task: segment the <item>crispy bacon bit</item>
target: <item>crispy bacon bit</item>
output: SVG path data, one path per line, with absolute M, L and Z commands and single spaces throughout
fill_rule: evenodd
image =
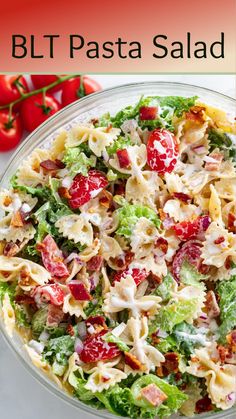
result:
M 160 377 L 164 377 L 163 368 L 164 367 L 160 366 L 156 368 L 156 375 Z M 157 343 L 159 343 L 158 341 Z
M 98 271 L 100 270 L 103 263 L 103 257 L 99 255 L 95 255 L 97 256 L 93 256 L 87 263 L 87 269 L 90 271 Z
M 151 335 L 152 343 L 154 345 L 156 345 L 160 343 L 160 338 L 156 335 L 158 334 L 154 333 Z
M 159 249 L 161 252 L 161 253 L 165 255 L 167 253 L 168 249 L 168 241 L 162 237 L 159 237 L 155 242 L 155 248 Z
M 5 257 L 6 256 L 11 257 L 16 255 L 19 251 L 20 250 L 17 244 L 12 242 L 8 242 L 10 243 L 6 243 L 6 245 L 5 245 L 3 253 Z
M 187 112 L 186 113 L 186 119 L 191 120 L 195 122 L 200 123 L 202 124 L 205 120 L 205 107 L 199 106 L 194 106 Z
M 113 126 L 112 124 L 109 124 L 106 129 L 107 134 L 108 133 L 112 130 Z
M 66 330 L 67 332 L 70 336 L 74 336 L 75 333 L 72 325 L 70 324 L 69 323 Z
M 139 110 L 139 114 L 140 120 L 155 120 L 157 118 L 158 108 L 153 106 L 154 107 L 148 106 L 141 106 Z
M 120 167 L 121 168 L 129 168 L 131 163 L 131 161 L 128 153 L 126 149 L 118 149 L 116 153 L 117 155 Z
M 142 389 L 141 392 L 142 397 L 146 399 L 150 404 L 156 407 L 160 405 L 167 399 L 167 395 L 163 392 L 153 383 L 152 383 Z
M 197 401 L 195 407 L 196 413 L 201 414 L 199 413 L 207 412 L 213 410 L 213 406 L 211 401 L 209 397 L 207 396 L 205 396 L 205 397 Z
M 17 228 L 18 227 L 23 227 L 24 223 L 22 219 L 20 211 L 17 211 L 17 212 L 13 214 L 10 225 Z
M 40 165 L 44 170 L 49 171 L 56 171 L 65 167 L 65 165 L 59 160 L 55 160 L 55 161 L 48 159 L 41 162 Z
M 115 184 L 114 187 L 114 195 L 125 195 L 125 184 L 124 182 L 120 183 L 122 182 Z
M 3 204 L 4 206 L 8 207 L 12 202 L 12 198 L 8 196 L 7 195 L 4 199 Z
M 233 233 L 236 233 L 236 216 L 231 212 L 229 212 L 228 217 L 228 230 Z
M 16 295 L 14 301 L 15 299 L 15 302 L 19 304 L 34 305 L 35 303 L 34 298 L 30 296 L 25 294 L 23 295 Z
M 227 348 L 221 345 L 218 345 L 217 349 L 218 351 L 221 363 L 225 363 L 227 356 L 229 352 Z
M 22 270 L 20 273 L 20 280 L 18 281 L 18 285 L 21 286 L 29 286 L 31 282 L 31 280 L 29 272 L 25 270 Z
M 226 339 L 231 348 L 232 351 L 235 352 L 236 352 L 236 330 L 233 330 L 231 333 L 226 336 Z
M 61 198 L 70 199 L 71 197 L 71 196 L 68 189 L 64 187 L 59 187 L 58 189 L 58 193 Z
M 209 162 L 206 162 L 205 166 L 205 170 L 210 171 L 215 171 L 219 170 L 221 162 L 222 162 L 223 158 L 223 154 L 219 152 L 213 152 L 208 156 L 211 157 L 211 158 L 216 161 Z
M 118 256 L 117 258 L 113 259 L 113 260 L 117 267 L 121 269 L 124 268 L 128 267 L 128 266 L 132 261 L 134 257 L 134 254 L 132 252 L 128 251 L 124 253 L 126 254 L 124 255 Z
M 102 376 L 102 382 L 108 382 L 110 379 L 111 378 Z
M 226 269 L 230 269 L 231 267 L 231 256 L 228 256 L 225 261 L 224 265 Z
M 173 372 L 175 373 L 179 371 L 179 361 L 178 354 L 174 352 L 169 352 L 165 354 L 165 362 L 162 363 L 163 373 L 166 376 Z
M 220 309 L 214 292 L 212 290 L 207 292 L 205 304 L 208 314 L 208 315 L 210 318 L 214 318 L 218 317 L 220 313 Z
M 113 198 L 112 194 L 106 190 L 104 189 L 101 193 L 103 196 L 99 199 L 99 203 L 106 208 L 109 208 L 112 202 Z
M 64 318 L 64 314 L 62 310 L 62 307 L 56 306 L 52 304 L 49 304 L 48 307 L 48 311 L 46 325 L 48 327 L 57 327 L 59 324 Z
M 95 326 L 101 326 L 105 329 L 107 329 L 107 326 L 105 320 L 103 316 L 92 316 L 88 318 L 85 321 L 87 327 L 92 326 L 90 325 Z
M 83 282 L 78 280 L 72 280 L 67 284 L 71 293 L 75 300 L 82 301 L 90 301 L 92 298 L 88 290 Z
M 214 241 L 215 244 L 220 244 L 224 242 L 225 240 L 226 239 L 222 236 L 221 236 L 216 239 Z
M 125 352 L 125 363 L 129 366 L 134 370 L 138 370 L 143 371 L 144 367 L 141 363 L 136 357 L 136 356 L 128 352 Z
M 187 203 L 191 202 L 192 199 L 190 195 L 180 192 L 174 192 L 173 195 L 173 197 L 185 203 Z

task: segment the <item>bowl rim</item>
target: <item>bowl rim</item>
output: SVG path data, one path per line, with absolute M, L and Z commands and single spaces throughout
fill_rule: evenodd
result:
M 92 104 L 94 100 L 101 99 L 108 97 L 113 93 L 117 93 L 142 87 L 160 86 L 165 87 L 174 87 L 186 89 L 193 89 L 194 93 L 208 94 L 229 103 L 236 108 L 236 99 L 232 97 L 216 91 L 200 86 L 187 83 L 167 81 L 153 81 L 149 81 L 130 83 L 114 86 L 92 94 L 77 100 L 63 108 L 47 120 L 26 137 L 10 158 L 8 163 L 0 177 L 0 187 L 4 179 L 5 174 L 10 169 L 12 164 L 16 158 L 22 151 L 26 149 L 28 144 L 33 143 L 32 139 L 45 135 L 45 140 L 47 135 L 47 131 L 52 129 L 56 122 L 57 126 L 56 131 L 66 125 L 69 121 L 60 121 L 62 116 L 68 116 L 72 113 L 71 117 L 72 122 L 75 118 L 73 111 L 79 111 L 86 104 Z M 98 410 L 92 407 L 88 406 L 65 391 L 65 389 L 61 390 L 52 380 L 48 378 L 46 374 L 41 372 L 39 368 L 34 366 L 31 360 L 29 362 L 27 354 L 25 358 L 18 348 L 12 344 L 12 339 L 7 333 L 2 321 L 0 321 L 0 329 L 5 341 L 11 350 L 31 376 L 45 388 L 65 402 L 70 406 L 80 409 L 86 413 L 109 419 L 122 418 L 111 413 L 107 410 Z M 209 417 L 213 419 L 230 419 L 231 415 L 236 411 L 235 406 L 230 409 L 218 412 L 214 412 L 204 413 L 200 415 L 195 415 L 194 418 L 200 417 L 206 419 Z M 28 156 L 32 151 L 30 149 Z

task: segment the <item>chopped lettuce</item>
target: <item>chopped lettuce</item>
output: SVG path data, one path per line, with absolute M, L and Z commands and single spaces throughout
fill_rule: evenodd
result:
M 221 324 L 217 330 L 217 334 L 221 343 L 225 342 L 226 335 L 232 330 L 236 327 L 236 276 L 232 276 L 230 280 L 220 282 L 217 288 L 217 292 L 220 298 L 219 304 L 220 310 L 220 316 Z
M 168 273 L 164 278 L 160 285 L 157 287 L 153 294 L 161 297 L 163 302 L 164 302 L 168 301 L 171 297 L 171 291 L 173 287 L 174 281 L 175 281 L 170 273 Z
M 194 349 L 203 346 L 207 345 L 207 336 L 206 338 L 207 329 L 203 328 L 199 329 L 185 322 L 182 322 L 174 327 L 171 336 L 175 339 L 176 343 L 176 347 L 177 347 L 179 352 L 187 356 L 191 355 L 194 351 Z
M 107 149 L 106 149 L 108 154 L 111 155 L 115 154 L 117 151 L 118 150 L 128 148 L 126 147 L 132 144 L 131 141 L 130 137 L 123 137 L 121 136 L 117 138 L 111 146 L 107 147 Z
M 116 343 L 116 344 L 120 350 L 124 352 L 128 352 L 130 350 L 129 346 L 126 345 L 124 341 L 110 332 L 103 337 L 103 339 L 107 342 L 112 343 Z
M 17 182 L 17 173 L 14 175 L 13 175 L 10 181 L 11 185 L 13 189 L 25 192 L 33 196 L 35 196 L 43 200 L 47 200 L 50 195 L 50 191 L 49 188 L 40 186 L 36 187 L 32 187 L 24 185 L 19 185 Z
M 74 147 L 70 148 L 67 148 L 67 149 L 63 158 L 63 162 L 65 163 L 68 170 L 69 170 L 70 176 L 74 177 L 76 174 L 80 173 L 85 176 L 87 176 L 89 168 L 91 167 L 95 167 L 96 163 L 96 158 L 93 154 L 89 157 L 83 152 L 81 151 L 80 147 Z
M 74 350 L 74 346 L 75 338 L 69 335 L 65 335 L 57 338 L 50 339 L 44 349 L 43 354 L 43 358 L 52 365 L 55 361 L 56 363 L 62 365 L 67 365 L 68 363 L 68 358 L 73 354 Z
M 200 282 L 200 281 L 205 280 L 209 277 L 198 272 L 198 271 L 194 266 L 190 264 L 186 261 L 185 260 L 181 267 L 180 274 L 181 283 L 185 284 L 186 285 L 191 285 L 202 288 L 202 284 Z
M 0 277 L 0 304 L 2 304 L 3 299 L 6 293 L 7 294 L 9 295 L 10 302 L 13 308 L 15 313 L 15 317 L 17 326 L 21 327 L 25 327 L 27 328 L 30 326 L 29 321 L 29 317 L 28 313 L 23 305 L 17 304 L 14 300 L 14 298 L 16 294 L 16 285 L 12 283 L 2 282 Z
M 139 218 L 144 217 L 148 219 L 159 229 L 161 222 L 154 210 L 150 209 L 149 207 L 137 204 L 126 204 L 117 210 L 117 213 L 119 221 L 118 229 L 116 230 L 116 234 L 124 236 L 128 238 L 132 235 L 132 232 Z
M 31 324 L 33 335 L 37 336 L 38 335 L 43 331 L 46 325 L 47 318 L 48 312 L 48 307 L 46 306 L 41 308 L 37 311 L 36 311 L 32 318 L 32 322 Z
M 103 315 L 104 314 L 102 308 L 103 304 L 102 289 L 102 285 L 99 283 L 96 288 L 93 294 L 92 295 L 92 300 L 88 302 L 88 305 L 84 308 L 84 312 L 87 317 L 99 315 Z
M 225 156 L 225 158 L 232 158 L 235 162 L 236 158 L 236 150 L 232 140 L 231 139 L 222 129 L 213 129 L 213 128 L 208 131 L 208 139 L 210 147 L 210 152 L 217 148 L 224 152 Z
M 12 303 L 14 300 L 14 299 L 16 288 L 15 284 L 10 284 L 7 282 L 1 282 L 1 276 L 0 279 L 0 302 L 1 304 L 6 293 L 9 295 L 10 302 Z

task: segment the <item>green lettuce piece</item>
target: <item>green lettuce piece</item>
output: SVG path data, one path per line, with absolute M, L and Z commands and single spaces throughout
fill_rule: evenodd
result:
M 50 204 L 51 203 L 47 202 L 41 206 L 34 214 L 34 217 L 37 222 L 35 241 L 36 243 L 41 242 L 47 234 L 51 234 L 51 227 L 47 220 L 47 216 L 48 212 L 50 209 Z
M 44 349 L 43 353 L 43 357 L 46 361 L 52 365 L 55 360 L 58 364 L 63 365 L 67 365 L 68 363 L 68 358 L 73 354 L 74 350 L 74 346 L 75 338 L 69 335 L 65 335 L 57 338 L 50 339 Z
M 198 271 L 194 266 L 190 264 L 186 261 L 185 260 L 181 267 L 180 274 L 181 283 L 185 284 L 186 285 L 191 285 L 202 288 L 203 284 L 200 283 L 200 281 L 205 280 L 209 277 L 198 272 Z
M 117 213 L 119 220 L 118 230 L 116 230 L 116 234 L 124 236 L 128 238 L 132 235 L 133 228 L 134 228 L 139 218 L 144 217 L 148 219 L 159 229 L 161 222 L 154 210 L 150 209 L 149 207 L 137 204 L 125 204 L 123 207 L 118 209 Z
M 112 145 L 106 148 L 107 152 L 109 156 L 114 154 L 118 151 L 117 150 L 128 148 L 127 147 L 132 144 L 130 137 L 123 137 L 121 136 L 117 138 Z
M 48 312 L 48 307 L 46 306 L 41 308 L 37 311 L 36 311 L 32 318 L 32 320 L 31 324 L 33 335 L 38 336 L 44 329 L 46 325 L 47 318 Z
M 103 336 L 103 340 L 110 343 L 116 343 L 116 344 L 120 350 L 124 352 L 128 352 L 130 349 L 128 345 L 126 345 L 124 341 L 110 332 Z
M 28 328 L 31 327 L 29 315 L 24 305 L 20 305 L 15 303 L 13 307 L 14 307 L 16 322 L 17 326 L 22 327 Z
M 206 337 L 207 329 L 200 328 L 201 330 L 185 322 L 182 322 L 174 327 L 171 336 L 176 342 L 176 346 L 179 352 L 184 355 L 188 356 L 192 354 L 196 348 L 206 345 L 207 339 Z
M 219 304 L 220 310 L 220 318 L 221 324 L 217 330 L 217 334 L 219 339 L 223 344 L 225 341 L 226 335 L 236 327 L 236 276 L 232 276 L 230 280 L 226 281 L 221 281 L 217 288 L 217 292 L 220 298 Z
M 208 139 L 210 148 L 210 152 L 217 148 L 224 152 L 225 156 L 225 158 L 232 158 L 235 162 L 236 158 L 236 150 L 232 140 L 231 139 L 222 129 L 210 129 L 208 132 Z
M 0 279 L 0 302 L 1 304 L 6 293 L 9 295 L 10 302 L 13 303 L 15 295 L 16 290 L 16 286 L 15 284 L 11 284 L 7 282 L 1 282 L 1 276 Z
M 15 314 L 16 322 L 17 326 L 22 327 L 26 327 L 27 329 L 30 325 L 29 320 L 29 316 L 27 312 L 25 307 L 22 305 L 17 304 L 14 300 L 14 298 L 16 294 L 16 285 L 12 283 L 2 282 L 0 277 L 0 304 L 2 304 L 5 294 L 9 295 L 10 302 L 14 310 Z
M 93 298 L 92 299 L 84 309 L 84 312 L 86 316 L 87 317 L 99 315 L 104 315 L 102 308 L 103 304 L 102 289 L 102 285 L 99 283 L 96 288 L 93 294 L 92 295 Z
M 160 285 L 159 285 L 153 293 L 153 294 L 161 297 L 163 302 L 164 302 L 168 301 L 171 297 L 171 291 L 173 287 L 173 285 L 175 281 L 171 274 L 169 272 L 164 278 Z
M 93 154 L 89 157 L 83 152 L 82 152 L 80 147 L 73 147 L 71 148 L 67 148 L 67 149 L 63 158 L 63 162 L 65 163 L 67 168 L 69 171 L 70 175 L 74 177 L 76 174 L 80 173 L 85 176 L 87 176 L 89 168 L 91 167 L 95 167 L 96 163 L 96 158 Z
M 17 190 L 25 192 L 33 196 L 35 196 L 42 200 L 47 200 L 50 195 L 50 190 L 46 187 L 40 187 L 42 186 L 36 187 L 32 187 L 24 185 L 19 185 L 17 181 L 17 173 L 14 175 L 13 175 L 10 181 L 12 188 Z

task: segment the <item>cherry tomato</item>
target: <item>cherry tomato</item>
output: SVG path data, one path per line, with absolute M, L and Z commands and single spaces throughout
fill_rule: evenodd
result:
M 127 268 L 127 269 L 120 271 L 117 272 L 114 277 L 114 281 L 119 281 L 124 278 L 128 275 L 131 275 L 133 278 L 137 286 L 141 284 L 146 278 L 148 275 L 147 271 L 144 269 L 141 270 L 137 268 Z
M 210 224 L 210 217 L 208 216 L 200 216 L 202 217 L 198 217 L 193 221 L 185 221 L 178 223 L 173 227 L 177 236 L 183 241 L 186 240 L 190 240 L 188 239 L 194 238 L 205 231 L 206 231 Z
M 62 91 L 62 105 L 63 107 L 75 101 L 84 96 L 88 95 L 97 91 L 101 90 L 101 86 L 94 80 L 89 77 L 83 76 L 82 79 L 82 83 L 81 81 L 81 77 L 72 78 L 72 79 L 66 81 L 64 84 Z
M 23 101 L 20 112 L 23 122 L 24 126 L 27 131 L 31 132 L 50 117 L 57 112 L 60 108 L 60 103 L 52 96 L 47 94 L 45 97 L 45 105 L 44 103 L 42 94 L 40 94 L 29 97 Z
M 42 242 L 43 243 L 38 244 L 37 249 L 41 254 L 43 264 L 48 271 L 49 272 L 50 272 L 52 276 L 57 277 L 67 277 L 69 274 L 69 272 L 65 264 L 64 265 L 64 260 L 62 252 L 58 247 L 56 243 L 53 238 L 49 235 L 47 235 Z
M 8 111 L 4 110 L 3 110 L 1 111 L 0 112 L 0 152 L 3 152 L 8 151 L 14 148 L 20 141 L 22 137 L 23 133 L 23 128 L 21 120 L 19 116 L 14 114 L 12 115 L 12 119 L 9 123 L 9 115 Z
M 96 362 L 102 360 L 107 360 L 112 359 L 120 355 L 121 352 L 115 343 L 109 343 L 104 341 L 102 337 L 107 333 L 107 330 L 103 330 L 100 332 L 87 337 L 83 342 L 84 346 L 80 356 L 81 361 L 85 363 Z
M 180 273 L 182 265 L 185 261 L 192 265 L 198 270 L 202 272 L 204 271 L 204 269 L 205 265 L 202 264 L 201 253 L 201 249 L 202 245 L 199 241 L 189 240 L 178 250 L 173 259 L 172 267 L 172 271 L 175 278 L 177 282 L 180 282 Z
M 75 300 L 84 301 L 88 301 L 92 298 L 87 289 L 82 281 L 77 280 L 73 280 L 67 284 L 71 293 Z
M 165 129 L 155 129 L 150 133 L 147 144 L 147 162 L 151 169 L 159 173 L 159 174 L 170 173 L 172 172 L 177 162 L 178 152 L 178 145 L 175 136 L 169 131 Z
M 13 75 L 0 75 L 0 106 L 3 106 L 8 104 L 20 98 L 21 97 L 21 93 L 26 93 L 29 91 L 26 80 L 23 76 Z
M 103 189 L 108 185 L 108 182 L 106 176 L 98 170 L 91 169 L 88 173 L 88 176 L 84 176 L 80 174 L 76 175 L 74 179 L 71 187 L 69 191 L 70 196 L 69 200 L 69 204 L 72 209 L 76 209 L 87 202 L 92 198 L 93 198 Z
M 35 89 L 40 89 L 53 83 L 58 80 L 58 75 L 31 75 L 31 79 Z M 58 91 L 62 90 L 62 89 L 64 82 L 63 82 L 58 85 L 47 91 L 50 93 L 54 93 Z
M 64 300 L 64 294 L 62 290 L 58 284 L 48 284 L 46 285 L 37 287 L 34 293 L 34 298 L 37 304 L 40 303 L 45 302 L 49 302 L 50 300 L 50 303 L 56 306 L 59 306 L 63 304 Z
M 121 168 L 126 168 L 130 167 L 131 161 L 128 153 L 126 149 L 118 149 L 116 153 L 117 155 L 120 167 Z

